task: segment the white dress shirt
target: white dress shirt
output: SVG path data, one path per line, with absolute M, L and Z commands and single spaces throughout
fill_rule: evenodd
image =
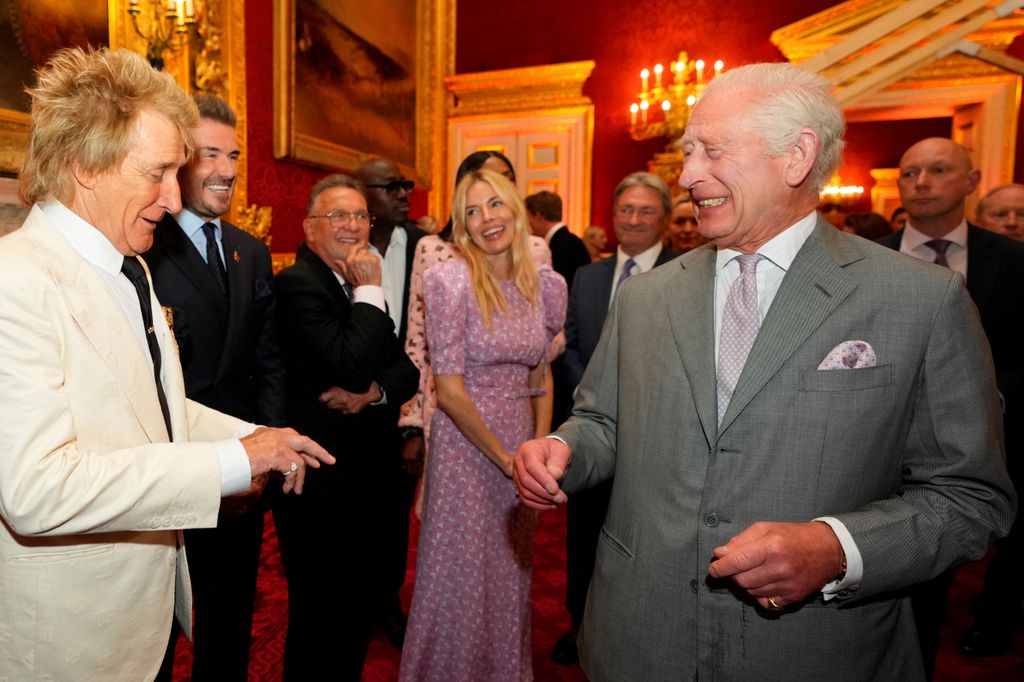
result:
M 146 338 L 141 308 L 135 287 L 121 272 L 124 257 L 102 233 L 58 201 L 50 200 L 39 205 L 48 219 L 104 281 L 111 296 L 123 310 L 136 339 L 148 361 L 151 375 L 153 370 L 152 358 Z M 239 440 L 225 440 L 213 443 L 220 462 L 222 496 L 237 494 L 246 491 L 251 483 L 251 465 Z M 154 309 L 154 323 L 160 313 L 160 309 Z
M 210 219 L 202 218 L 188 209 L 184 209 L 173 217 L 186 236 L 196 248 L 201 258 L 208 263 L 207 258 L 206 236 L 202 229 L 203 225 L 208 222 L 212 223 L 215 227 L 214 232 L 217 245 L 223 264 L 227 262 L 224 253 L 221 221 L 219 217 Z
M 962 220 L 960 224 L 950 232 L 940 238 L 950 241 L 945 253 L 950 269 L 960 273 L 966 281 L 967 275 L 967 248 L 968 226 L 966 220 Z M 935 262 L 936 252 L 930 247 L 924 244 L 934 239 L 914 228 L 908 219 L 900 244 L 900 252 L 928 262 Z
M 563 222 L 559 222 L 551 227 L 547 232 L 544 237 L 545 241 L 549 246 L 554 233 L 563 227 L 567 225 Z
M 662 243 L 659 242 L 648 249 L 633 257 L 634 263 L 631 276 L 650 271 L 655 265 L 662 248 Z M 612 281 L 612 290 L 609 299 L 609 308 L 614 300 L 619 284 L 619 280 L 626 263 L 631 257 L 624 252 L 620 246 L 617 250 L 616 259 L 616 264 Z
M 394 331 L 397 336 L 400 332 L 402 318 L 404 314 L 403 299 L 405 285 L 406 255 L 408 236 L 404 227 L 396 226 L 392 231 L 388 247 L 386 253 L 383 257 L 382 284 L 387 305 L 387 312 L 394 323 Z
M 817 220 L 817 214 L 812 212 L 762 245 L 757 252 L 764 257 L 758 264 L 756 274 L 759 314 L 763 322 L 790 266 L 807 239 L 814 230 Z M 822 517 L 813 520 L 827 523 L 836 535 L 846 556 L 847 564 L 846 577 L 840 582 L 833 581 L 823 587 L 822 592 L 827 601 L 845 590 L 854 589 L 860 584 L 863 574 L 863 563 L 861 555 L 849 531 L 840 520 L 830 517 Z M 722 322 L 729 290 L 740 274 L 738 258 L 743 252 L 729 248 L 718 250 L 716 264 L 715 297 L 715 361 L 717 370 Z

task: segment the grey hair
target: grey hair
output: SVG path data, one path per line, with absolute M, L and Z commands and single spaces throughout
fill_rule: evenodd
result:
M 725 89 L 746 91 L 747 120 L 763 141 L 769 156 L 779 156 L 796 145 L 802 129 L 809 128 L 817 134 L 820 144 L 817 157 L 808 176 L 809 185 L 817 192 L 824 186 L 840 164 L 845 143 L 842 139 L 846 128 L 844 115 L 832 92 L 833 85 L 825 78 L 788 63 L 758 63 L 739 67 L 725 72 L 711 81 L 703 94 Z
M 307 204 L 307 217 L 311 214 L 318 198 L 325 191 L 331 188 L 338 187 L 351 189 L 359 193 L 365 201 L 366 195 L 366 191 L 363 183 L 347 175 L 341 174 L 332 174 L 325 177 L 315 184 L 311 191 Z
M 672 207 L 672 200 L 671 191 L 663 178 L 648 172 L 635 172 L 628 175 L 619 183 L 614 192 L 614 200 L 616 204 L 621 196 L 626 190 L 635 187 L 646 187 L 659 192 L 664 213 L 667 217 L 671 213 Z
M 976 215 L 979 219 L 983 216 L 989 200 L 995 193 L 1002 190 L 1014 188 L 1019 189 L 1024 189 L 1024 185 L 1017 183 L 1008 183 L 993 188 L 986 193 L 979 201 L 976 207 Z

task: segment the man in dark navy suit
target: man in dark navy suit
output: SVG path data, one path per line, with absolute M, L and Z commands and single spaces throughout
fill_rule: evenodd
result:
M 571 290 L 565 327 L 566 347 L 564 358 L 570 393 L 578 385 L 600 337 L 606 315 L 619 285 L 631 276 L 642 273 L 669 261 L 677 255 L 662 243 L 671 213 L 671 192 L 664 180 L 650 173 L 638 172 L 629 175 L 620 182 L 614 193 L 613 224 L 618 245 L 616 254 L 600 261 L 580 268 L 576 272 Z M 565 665 L 577 663 L 576 635 L 582 620 L 587 591 L 593 571 L 599 533 L 607 510 L 612 481 L 608 480 L 591 489 L 577 493 L 568 504 L 566 606 L 571 616 L 571 628 L 557 641 L 551 656 L 556 663 Z
M 898 185 L 902 202 L 909 216 L 906 228 L 878 241 L 911 256 L 948 267 L 964 275 L 968 291 L 977 308 L 992 351 L 998 387 L 1003 399 L 1007 466 L 1017 491 L 1024 485 L 1020 447 L 1022 433 L 1021 386 L 1024 357 L 1019 351 L 1024 339 L 1024 318 L 1021 314 L 1021 303 L 1024 299 L 1024 244 L 969 223 L 965 219 L 965 198 L 976 189 L 980 177 L 964 147 L 945 138 L 929 138 L 912 145 L 901 159 Z M 1022 532 L 1019 513 L 1009 535 L 998 542 L 987 572 L 983 593 L 975 607 L 975 623 L 960 643 L 961 652 L 981 657 L 1005 652 L 1021 619 L 1020 602 L 1024 597 Z M 927 670 L 933 665 L 948 589 L 953 577 L 950 572 L 918 589 L 913 601 Z
M 227 103 L 214 96 L 199 95 L 195 97 L 202 118 L 194 134 L 195 156 L 179 173 L 183 210 L 174 216 L 166 215 L 156 227 L 153 247 L 143 255 L 151 270 L 155 292 L 173 322 L 188 398 L 241 419 L 269 426 L 285 425 L 285 383 L 274 327 L 270 253 L 264 243 L 220 218 L 229 211 L 239 156 L 235 114 Z M 184 534 L 195 599 L 195 647 L 193 671 L 194 680 L 247 680 L 250 636 L 265 512 L 258 493 L 224 501 L 216 528 L 186 530 Z M 176 636 L 174 631 L 160 679 L 169 679 Z M 259 492 L 267 483 L 254 481 Z

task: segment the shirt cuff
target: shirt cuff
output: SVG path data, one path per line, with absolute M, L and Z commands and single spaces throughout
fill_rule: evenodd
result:
M 221 481 L 221 497 L 238 494 L 248 490 L 251 484 L 251 466 L 244 447 L 239 440 L 225 440 L 212 443 L 220 461 Z
M 376 307 L 387 314 L 386 301 L 383 287 L 376 285 L 362 285 L 354 288 L 353 293 L 353 303 L 367 303 Z
M 826 601 L 838 596 L 843 596 L 849 591 L 856 590 L 859 586 L 863 576 L 863 564 L 860 552 L 845 524 L 833 517 L 820 517 L 813 520 L 828 524 L 836 535 L 845 554 L 846 560 L 846 573 L 842 580 L 838 581 L 833 580 L 822 587 L 821 591 Z

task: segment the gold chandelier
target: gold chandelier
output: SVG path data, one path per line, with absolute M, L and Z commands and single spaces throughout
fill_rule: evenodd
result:
M 670 66 L 672 84 L 663 85 L 665 68 L 659 62 L 651 71 L 646 68 L 641 71 L 641 91 L 637 94 L 638 100 L 630 104 L 630 136 L 637 141 L 659 137 L 678 138 L 683 134 L 694 105 L 709 81 L 721 73 L 724 65 L 721 59 L 714 62 L 712 74 L 707 72 L 705 60 L 690 60 L 684 50 Z M 652 74 L 654 78 L 653 88 L 649 87 Z
M 135 32 L 147 43 L 147 59 L 154 68 L 162 70 L 165 63 L 163 56 L 166 49 L 173 51 L 182 43 L 188 39 L 188 35 L 197 22 L 195 4 L 195 0 L 129 0 L 127 10 L 131 18 Z M 148 30 L 140 26 L 139 15 L 145 10 L 140 6 L 143 2 L 148 2 L 147 15 Z
M 833 205 L 841 207 L 847 207 L 858 202 L 864 194 L 864 187 L 855 185 L 844 185 L 837 172 L 832 177 L 827 185 L 820 190 L 820 195 L 819 206 Z

